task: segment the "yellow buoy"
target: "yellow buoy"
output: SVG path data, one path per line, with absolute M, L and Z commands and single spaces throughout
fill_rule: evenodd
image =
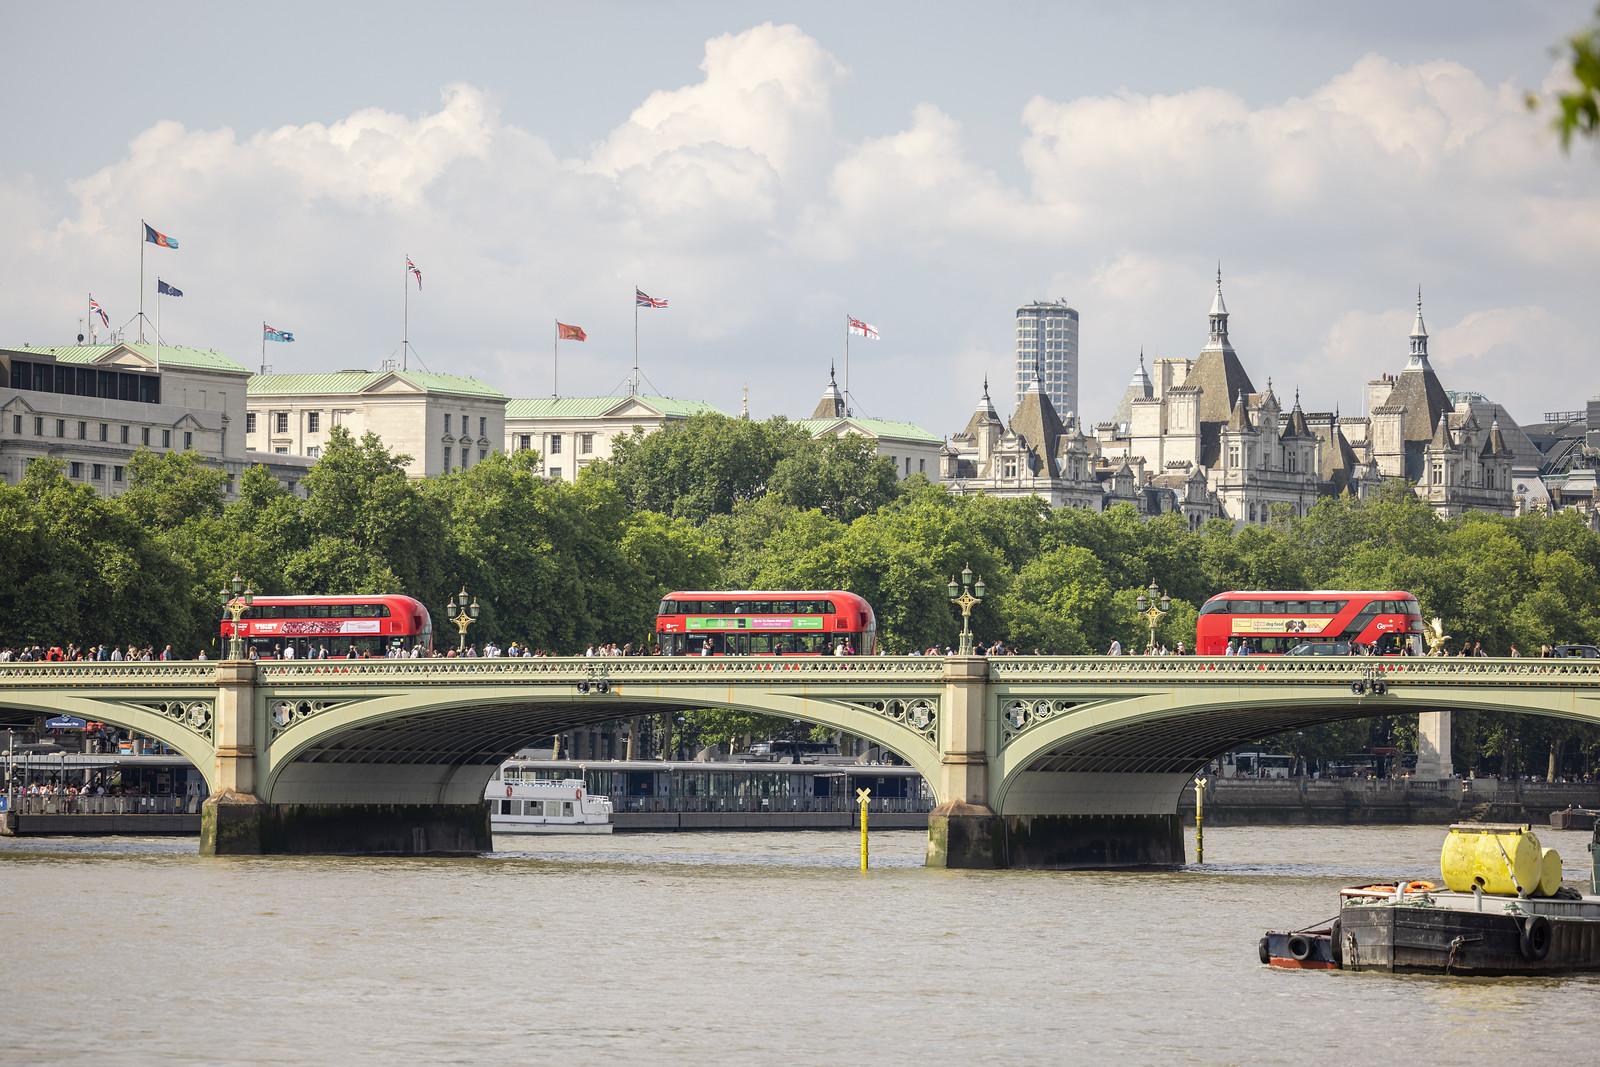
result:
M 1441 874 L 1448 889 L 1457 892 L 1470 892 L 1476 885 L 1488 894 L 1530 896 L 1538 890 L 1542 872 L 1542 854 L 1538 840 L 1527 825 L 1488 824 L 1454 824 L 1446 838 L 1441 855 Z
M 1541 865 L 1541 872 L 1536 895 L 1552 897 L 1562 884 L 1562 866 L 1561 857 L 1555 848 L 1542 848 Z

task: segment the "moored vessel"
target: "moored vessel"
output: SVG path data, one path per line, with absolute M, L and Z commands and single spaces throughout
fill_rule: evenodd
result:
M 498 772 L 486 786 L 485 799 L 489 807 L 491 834 L 608 834 L 613 832 L 611 799 L 590 793 L 582 778 L 546 779 L 511 777 Z
M 1338 916 L 1325 926 L 1284 933 L 1270 932 L 1260 941 L 1259 956 L 1269 966 L 1298 969 L 1334 969 L 1489 976 L 1536 975 L 1600 971 L 1600 895 L 1583 893 L 1561 883 L 1561 862 L 1554 850 L 1542 848 L 1528 826 L 1460 824 L 1451 827 L 1440 859 L 1444 885 L 1421 881 L 1353 886 L 1341 889 Z M 1593 866 L 1591 889 L 1600 878 L 1600 830 L 1589 848 Z

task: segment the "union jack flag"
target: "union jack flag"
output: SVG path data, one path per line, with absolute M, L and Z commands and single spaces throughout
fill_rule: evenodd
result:
M 848 323 L 848 331 L 873 340 L 880 340 L 879 333 L 876 327 L 852 316 L 847 315 Z
M 668 299 L 663 299 L 653 298 L 636 288 L 636 306 L 659 309 L 664 309 L 668 308 Z
M 418 285 L 419 291 L 422 287 L 422 274 L 420 270 L 414 263 L 408 255 L 406 258 L 406 267 L 408 271 L 415 276 Z
M 89 308 L 92 314 L 98 314 L 104 326 L 109 329 L 109 320 L 106 313 L 98 302 L 93 298 L 91 293 L 89 300 Z

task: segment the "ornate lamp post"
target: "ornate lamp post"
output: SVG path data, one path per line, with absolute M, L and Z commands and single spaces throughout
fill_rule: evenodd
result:
M 253 593 L 237 573 L 221 590 L 220 597 L 224 609 L 233 619 L 228 648 L 228 659 L 233 660 L 241 660 L 245 658 L 242 639 L 239 632 L 240 621 L 253 602 Z
M 446 601 L 445 617 L 457 626 L 460 634 L 459 639 L 458 652 L 465 652 L 465 636 L 468 629 L 477 619 L 481 611 L 475 596 L 470 597 L 464 585 L 460 593 Z
M 1152 651 L 1156 648 L 1156 629 L 1161 618 L 1171 610 L 1171 598 L 1159 589 L 1153 578 L 1147 590 L 1139 594 L 1136 600 L 1136 613 L 1147 621 L 1149 629 L 1149 642 L 1147 647 Z
M 972 635 L 970 628 L 970 616 L 972 608 L 981 602 L 986 595 L 986 587 L 980 576 L 974 585 L 970 566 L 964 566 L 959 587 L 954 577 L 949 581 L 947 589 L 950 600 L 962 608 L 963 626 L 960 638 L 959 655 L 971 657 L 974 653 Z

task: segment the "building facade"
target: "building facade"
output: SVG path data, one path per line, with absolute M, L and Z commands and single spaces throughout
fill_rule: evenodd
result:
M 138 450 L 190 451 L 228 472 L 231 486 L 248 462 L 245 426 L 247 369 L 223 354 L 203 349 L 120 342 L 107 344 L 48 347 L 24 346 L 0 351 L 0 479 L 14 485 L 36 457 L 61 460 L 69 478 L 115 496 L 127 488 L 127 463 Z
M 698 414 L 721 414 L 709 403 L 638 394 L 622 396 L 514 399 L 505 408 L 505 448 L 507 452 L 537 451 L 546 477 L 574 482 L 581 470 L 596 461 L 612 458 L 615 440 L 638 429 L 651 433 L 670 422 L 685 420 Z
M 921 475 L 932 481 L 941 481 L 940 455 L 945 440 L 911 423 L 848 415 L 843 395 L 831 368 L 829 381 L 810 419 L 797 420 L 796 424 L 817 440 L 842 437 L 859 437 L 872 441 L 876 455 L 887 458 L 894 467 L 897 477 L 903 480 L 914 475 Z
M 504 448 L 507 397 L 497 389 L 471 377 L 405 370 L 350 370 L 324 374 L 272 374 L 251 376 L 246 397 L 245 440 L 252 452 L 317 460 L 334 426 L 343 426 L 358 438 L 368 431 L 377 435 L 391 451 L 410 457 L 405 470 L 410 477 L 431 477 L 466 469 Z
M 1042 382 L 1044 390 L 1056 411 L 1070 416 L 1076 413 L 1078 403 L 1079 313 L 1063 300 L 1058 302 L 1038 301 L 1018 308 L 1016 314 L 1016 402 L 1019 408 L 1036 379 Z

